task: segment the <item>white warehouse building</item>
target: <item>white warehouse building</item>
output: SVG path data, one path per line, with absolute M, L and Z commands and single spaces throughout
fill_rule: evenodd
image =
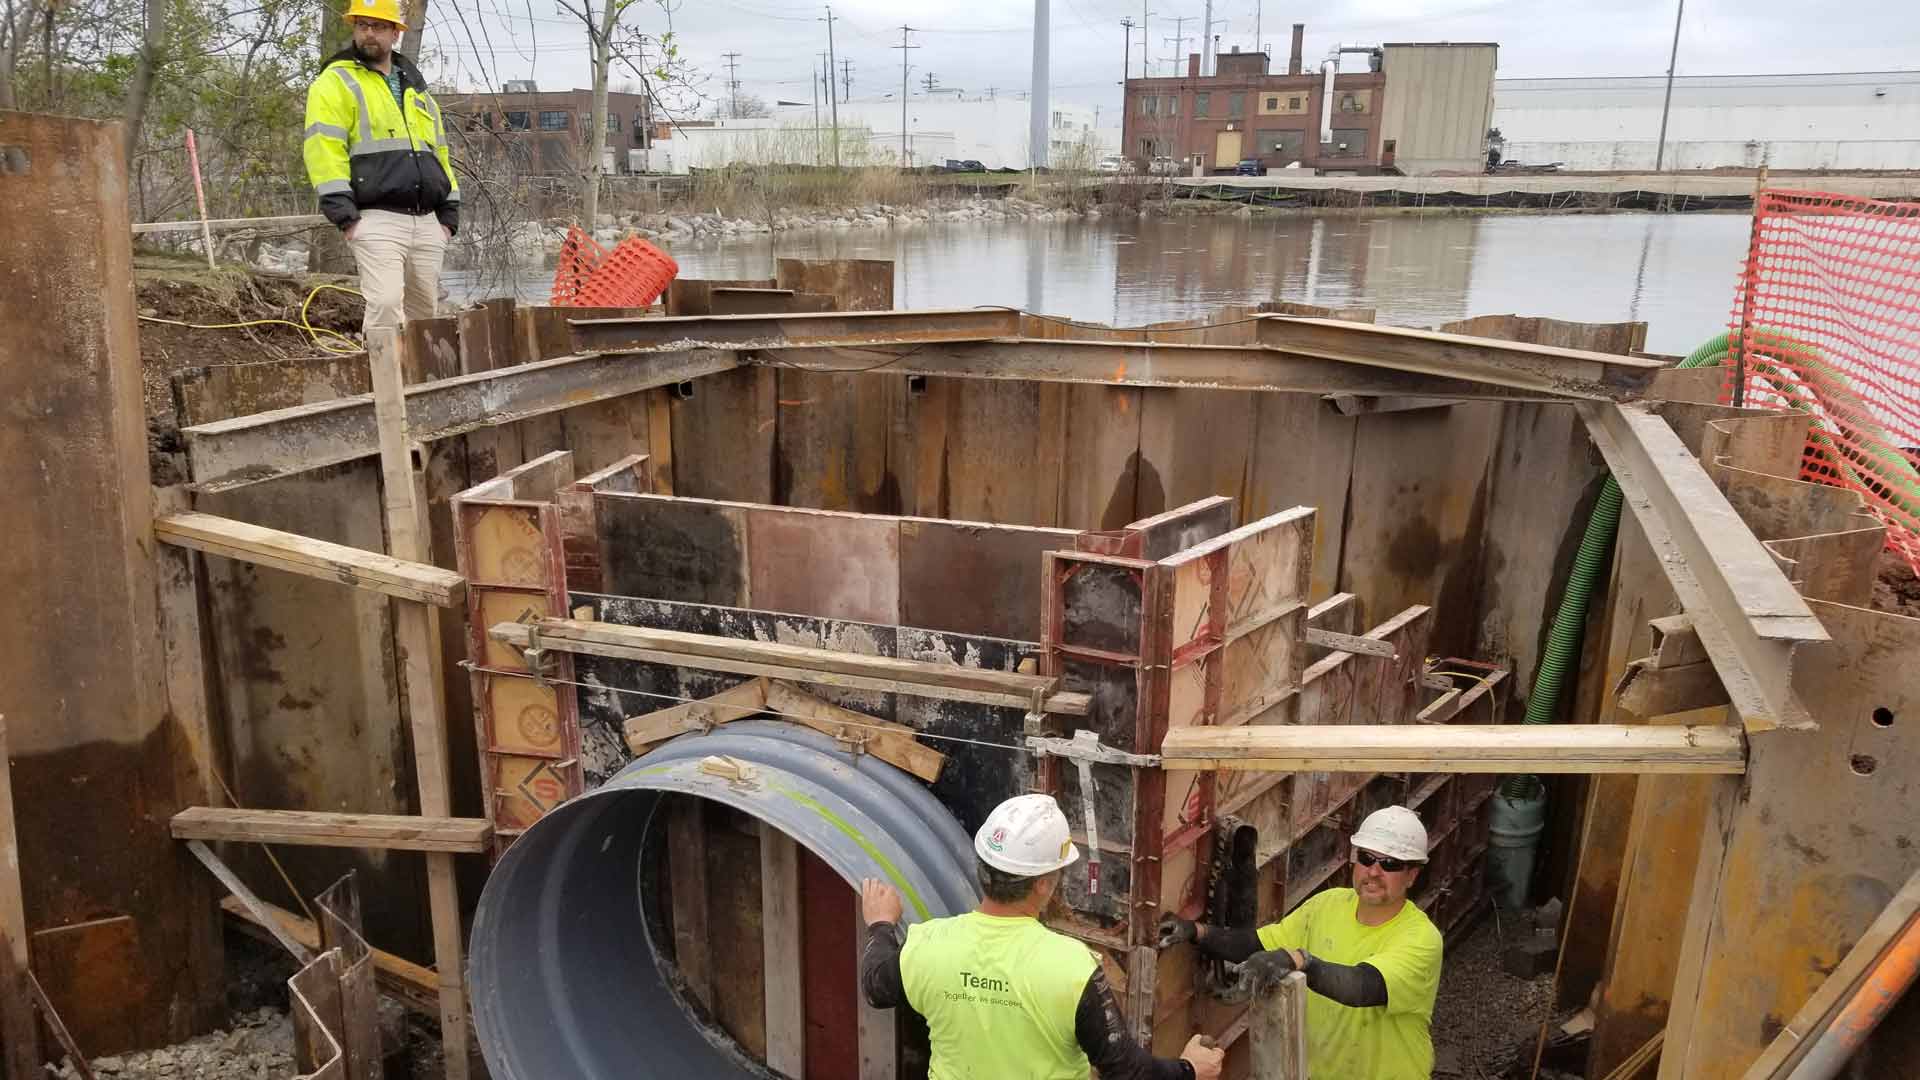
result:
M 820 105 L 817 128 L 812 105 L 781 105 L 772 118 L 729 120 L 670 128 L 647 155 L 650 171 L 679 173 L 734 164 L 814 164 L 831 162 L 832 131 L 829 106 Z M 906 112 L 905 152 L 910 166 L 940 165 L 949 160 L 975 160 L 989 169 L 1028 167 L 1028 101 L 1017 97 L 965 100 L 938 96 L 910 98 Z M 902 153 L 902 109 L 897 99 L 842 102 L 838 110 L 841 162 L 851 165 L 900 164 Z M 1097 110 L 1090 106 L 1055 104 L 1050 107 L 1050 162 L 1057 167 L 1075 162 L 1087 168 L 1118 145 L 1117 130 L 1096 130 Z
M 1664 166 L 1669 170 L 1765 166 L 1779 170 L 1920 170 L 1920 71 L 1739 76 L 1683 76 L 1675 79 Z M 1656 161 L 1665 77 L 1496 79 L 1493 124 L 1504 138 L 1506 160 L 1530 164 L 1557 162 L 1574 171 L 1651 171 Z

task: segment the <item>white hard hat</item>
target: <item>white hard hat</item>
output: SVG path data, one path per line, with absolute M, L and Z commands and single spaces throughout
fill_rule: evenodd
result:
M 1404 806 L 1393 805 L 1385 807 L 1370 814 L 1351 838 L 1353 846 L 1393 858 L 1423 863 L 1428 858 L 1428 841 L 1426 829 L 1417 813 Z
M 1026 794 L 1006 800 L 993 810 L 976 834 L 974 846 L 978 858 L 995 869 L 1021 877 L 1037 877 L 1063 868 L 1073 863 L 1080 855 L 1071 840 L 1068 821 L 1055 799 L 1047 794 Z

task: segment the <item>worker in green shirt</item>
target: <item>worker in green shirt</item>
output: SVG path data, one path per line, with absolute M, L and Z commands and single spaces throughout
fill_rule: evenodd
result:
M 1312 1077 L 1363 1080 L 1429 1080 L 1434 1060 L 1430 1028 L 1442 961 L 1442 937 L 1429 918 L 1406 898 L 1427 857 L 1427 833 L 1417 814 L 1404 806 L 1388 806 L 1369 815 L 1352 838 L 1353 888 L 1329 889 L 1311 897 L 1279 922 L 1255 930 L 1196 924 L 1168 914 L 1160 922 L 1160 945 L 1191 943 L 1206 955 L 1241 964 L 1241 978 L 1258 990 L 1269 989 L 1293 970 L 1305 972 L 1309 991 L 1306 1014 L 1308 1072 Z
M 974 838 L 978 877 L 985 895 L 976 911 L 902 927 L 902 902 L 895 888 L 872 878 L 862 882 L 862 910 L 865 927 L 860 982 L 868 1003 L 876 1008 L 910 1007 L 928 1021 L 931 1080 L 1087 1080 L 1094 1068 L 1103 1080 L 1219 1080 L 1224 1054 L 1199 1035 L 1189 1040 L 1180 1059 L 1155 1059 L 1137 1043 L 1120 1014 L 1096 956 L 1085 944 L 1048 929 L 1037 920 L 1058 889 L 1064 869 L 1078 858 L 1064 813 L 1051 795 L 1029 794 L 1006 800 L 991 813 Z

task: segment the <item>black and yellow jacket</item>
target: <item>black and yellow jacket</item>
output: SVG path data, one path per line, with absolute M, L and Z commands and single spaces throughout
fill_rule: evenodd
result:
M 303 157 L 323 215 L 344 231 L 367 208 L 419 214 L 432 213 L 451 231 L 457 229 L 460 191 L 449 160 L 442 114 L 414 63 L 397 52 L 392 62 L 402 81 L 405 107 L 398 105 L 382 73 L 364 64 L 351 46 L 331 57 L 308 92 Z

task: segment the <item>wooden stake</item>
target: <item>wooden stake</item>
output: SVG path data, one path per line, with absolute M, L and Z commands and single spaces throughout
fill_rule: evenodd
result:
M 404 396 L 402 338 L 392 329 L 376 329 L 367 336 L 381 461 L 389 554 L 401 559 L 430 564 L 432 557 L 424 511 L 423 476 L 413 467 Z M 396 642 L 400 649 L 421 813 L 431 817 L 451 817 L 441 662 L 437 620 L 428 606 L 411 600 L 394 600 Z M 442 1046 L 448 1080 L 466 1080 L 468 1073 L 468 1022 L 461 928 L 453 855 L 432 852 L 426 856 L 430 905 L 441 1006 Z
M 29 940 L 19 868 L 19 853 L 11 785 L 11 764 L 7 744 L 4 715 L 0 715 L 0 936 L 4 936 L 4 955 L 0 955 L 0 1039 L 4 1040 L 4 1065 L 6 1080 L 31 1080 L 41 1075 L 39 1038 L 27 981 L 30 977 Z
M 1288 974 L 1276 990 L 1268 994 L 1256 994 L 1252 1003 L 1249 1030 L 1251 1041 L 1252 1074 L 1265 1080 L 1306 1080 L 1307 1072 L 1305 1034 L 1306 1024 L 1305 1010 L 1307 991 L 1305 974 L 1297 971 Z

